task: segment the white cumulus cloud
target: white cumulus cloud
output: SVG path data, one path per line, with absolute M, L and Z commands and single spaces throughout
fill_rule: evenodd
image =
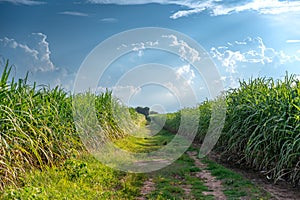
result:
M 196 76 L 195 77 L 195 73 L 194 71 L 189 64 L 185 65 L 181 66 L 183 67 L 179 67 L 176 71 L 177 78 L 178 80 L 181 76 L 182 77 L 187 81 L 184 83 L 190 85 L 193 84 L 193 80 L 194 80 Z
M 211 48 L 210 53 L 216 64 L 220 68 L 225 70 L 226 76 L 222 75 L 222 81 L 229 87 L 238 87 L 238 79 L 249 78 L 244 76 L 246 76 L 255 74 L 260 76 L 260 73 L 267 73 L 268 75 L 275 74 L 275 72 L 284 71 L 290 68 L 287 67 L 295 64 L 300 62 L 300 57 L 295 51 L 295 54 L 290 54 L 281 50 L 277 50 L 273 48 L 267 46 L 264 42 L 262 38 L 258 37 L 253 38 L 249 37 L 242 41 L 237 41 L 228 43 L 219 47 L 215 47 Z M 293 70 L 291 73 L 295 73 Z
M 47 36 L 45 34 L 41 33 L 33 33 L 33 35 L 37 37 L 38 43 L 37 47 L 38 55 L 38 61 L 35 65 L 34 69 L 36 70 L 45 71 L 54 71 L 55 69 L 55 67 L 50 58 L 50 56 L 51 52 L 49 48 L 49 44 L 46 39 L 47 39 Z
M 240 65 L 247 63 L 255 64 L 259 64 L 263 65 L 278 62 L 282 64 L 289 61 L 294 58 L 287 56 L 283 51 L 276 51 L 272 48 L 266 47 L 261 37 L 251 38 L 250 37 L 242 41 L 236 41 L 233 43 L 228 43 L 228 46 L 222 46 L 217 48 L 213 47 L 210 52 L 212 57 L 219 62 L 222 66 L 226 68 L 226 71 L 232 73 L 236 73 L 237 67 Z
M 194 14 L 199 13 L 205 10 L 207 8 L 201 7 L 199 8 L 198 8 L 187 10 L 182 10 L 178 11 L 170 16 L 171 19 L 175 19 L 188 16 Z
M 200 60 L 200 56 L 198 51 L 195 49 L 189 46 L 186 42 L 182 40 L 178 40 L 178 38 L 174 35 L 164 35 L 161 37 L 166 38 L 168 38 L 172 40 L 170 46 L 174 46 L 179 48 L 178 51 L 178 52 L 181 57 L 182 58 L 191 61 L 193 63 Z
M 34 42 L 35 40 L 35 45 L 30 47 L 26 44 L 19 42 L 14 39 L 5 37 L 1 39 L 0 38 L 0 43 L 2 48 L 7 48 L 7 50 L 11 52 L 15 50 L 18 51 L 18 54 L 26 54 L 23 56 L 19 56 L 25 58 L 26 56 L 26 60 L 31 60 L 31 62 L 26 64 L 29 64 L 31 70 L 36 71 L 40 70 L 41 71 L 51 71 L 55 70 L 55 67 L 50 58 L 51 51 L 49 49 L 49 44 L 46 39 L 48 39 L 46 35 L 42 33 L 33 33 L 32 35 Z
M 4 47 L 9 47 L 13 49 L 19 48 L 25 51 L 28 55 L 33 57 L 33 58 L 37 60 L 38 58 L 38 56 L 39 52 L 37 50 L 33 49 L 32 49 L 25 44 L 22 44 L 17 42 L 13 39 L 12 39 L 5 37 L 2 39 L 0 39 L 0 41 Z
M 121 50 L 122 48 L 122 50 L 127 49 L 130 51 L 132 51 L 137 52 L 139 57 L 143 56 L 144 54 L 144 50 L 146 50 L 148 48 L 153 48 L 158 45 L 159 45 L 159 42 L 157 41 L 147 41 L 143 42 L 139 42 L 131 44 L 123 44 L 117 48 L 117 50 Z
M 60 68 L 55 66 L 51 59 L 51 53 L 47 39 L 47 36 L 43 33 L 34 33 L 29 37 L 31 41 L 24 42 L 20 42 L 16 39 L 5 37 L 0 39 L 0 57 L 4 59 L 10 59 L 10 64 L 15 66 L 13 75 L 16 79 L 19 78 L 23 78 L 28 71 L 29 73 L 29 78 L 30 82 L 36 81 L 39 84 L 44 84 L 52 86 L 61 85 L 65 88 L 69 90 L 72 88 L 73 80 L 75 76 L 75 73 L 70 71 L 66 68 Z

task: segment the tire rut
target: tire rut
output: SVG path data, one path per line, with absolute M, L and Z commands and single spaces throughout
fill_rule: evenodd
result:
M 206 183 L 203 185 L 207 186 L 210 191 L 202 193 L 206 196 L 209 195 L 213 195 L 216 200 L 225 200 L 227 199 L 223 192 L 223 188 L 222 183 L 221 181 L 216 179 L 210 172 L 210 171 L 204 169 L 208 166 L 207 165 L 201 162 L 197 157 L 197 152 L 187 152 L 188 155 L 195 161 L 195 165 L 199 168 L 201 169 L 201 171 L 196 173 L 195 176 L 203 180 Z
M 143 185 L 141 189 L 141 192 L 140 192 L 142 196 L 135 199 L 140 200 L 145 200 L 147 199 L 146 196 L 151 193 L 151 192 L 155 190 L 155 183 L 154 183 L 152 178 L 150 178 L 146 180 Z

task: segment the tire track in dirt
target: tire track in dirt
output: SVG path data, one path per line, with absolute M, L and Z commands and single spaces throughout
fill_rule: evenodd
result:
M 138 200 L 146 200 L 147 198 L 146 196 L 152 192 L 156 190 L 155 184 L 153 180 L 153 178 L 148 178 L 144 183 L 141 189 L 141 197 L 135 198 Z M 182 199 L 184 200 L 188 200 L 195 199 L 191 194 L 192 189 L 192 185 L 181 184 L 176 186 L 180 186 L 184 191 L 185 198 Z M 181 177 L 177 177 L 177 179 L 181 179 Z M 185 182 L 185 180 L 182 180 L 182 182 Z
M 137 198 L 137 200 L 145 200 L 147 199 L 146 196 L 151 193 L 151 192 L 155 190 L 155 183 L 154 183 L 152 178 L 150 178 L 146 180 L 143 185 L 141 189 L 141 192 L 140 192 L 142 196 Z
M 176 179 L 181 181 L 181 184 L 175 185 L 183 189 L 184 191 L 185 198 L 184 196 L 183 199 L 184 200 L 190 200 L 195 199 L 193 195 L 191 194 L 192 190 L 192 187 L 194 187 L 190 184 L 183 184 L 187 182 L 186 179 L 178 175 L 175 175 L 175 177 Z
M 197 153 L 196 151 L 194 152 L 187 152 L 188 155 L 193 159 L 194 159 L 195 163 L 196 166 L 201 169 L 201 171 L 196 173 L 195 176 L 203 180 L 206 183 L 203 185 L 207 186 L 210 191 L 206 192 L 203 192 L 204 195 L 213 195 L 216 200 L 225 200 L 227 199 L 223 192 L 223 188 L 222 183 L 221 181 L 216 179 L 216 177 L 212 176 L 212 174 L 207 170 L 204 169 L 207 168 L 207 165 L 201 162 L 197 157 Z

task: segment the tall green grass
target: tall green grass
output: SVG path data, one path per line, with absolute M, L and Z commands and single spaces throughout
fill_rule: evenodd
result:
M 225 125 L 223 129 L 221 137 L 215 149 L 221 151 L 224 158 L 231 160 L 243 166 L 247 166 L 263 172 L 269 179 L 273 179 L 276 183 L 279 179 L 284 179 L 296 184 L 300 181 L 300 82 L 293 74 L 292 76 L 286 75 L 284 80 L 275 80 L 271 78 L 258 78 L 247 81 L 241 81 L 239 87 L 235 89 L 230 89 L 226 94 L 226 101 L 227 107 Z M 191 112 L 190 121 L 199 118 L 199 125 L 196 137 L 196 142 L 201 143 L 207 132 L 212 111 L 212 105 L 217 101 L 206 101 L 196 108 L 200 112 L 195 116 L 195 112 Z M 174 113 L 166 114 L 167 121 L 164 125 L 166 129 L 176 132 L 179 128 L 181 116 L 181 111 Z M 151 118 L 159 122 L 159 119 L 165 117 L 157 115 Z
M 270 178 L 276 181 L 281 178 L 291 181 L 296 184 L 300 179 L 300 86 L 300 82 L 294 75 L 290 76 L 286 75 L 284 80 L 275 80 L 271 78 L 258 78 L 247 81 L 241 81 L 239 88 L 228 91 L 227 98 L 227 118 L 220 144 L 225 155 L 232 155 L 229 158 L 258 170 L 262 171 Z
M 42 169 L 48 166 L 56 165 L 70 156 L 85 150 L 75 126 L 73 118 L 72 107 L 73 96 L 62 89 L 58 87 L 51 89 L 45 86 L 38 87 L 35 83 L 30 86 L 27 82 L 27 76 L 23 79 L 15 80 L 9 76 L 12 68 L 7 61 L 4 67 L 0 82 L 0 190 L 9 184 L 17 184 L 21 174 L 27 170 L 34 168 Z M 100 125 L 107 134 L 109 138 L 114 139 L 120 138 L 125 136 L 127 131 L 137 125 L 129 120 L 132 118 L 122 117 L 122 111 L 124 107 L 113 98 L 112 93 L 108 91 L 94 97 L 97 114 L 97 118 Z M 113 114 L 112 110 L 119 111 L 120 116 L 116 118 Z M 142 117 L 136 116 L 132 113 L 136 121 Z M 119 119 L 127 119 L 121 123 Z
M 17 180 L 21 172 L 24 172 L 28 168 L 34 167 L 41 168 L 48 165 L 52 165 L 74 152 L 82 148 L 74 126 L 72 119 L 71 98 L 67 96 L 67 93 L 57 87 L 53 89 L 45 87 L 38 89 L 35 84 L 31 88 L 27 83 L 27 77 L 23 79 L 9 81 L 10 70 L 12 69 L 7 61 L 0 81 L 0 165 L 0 188 L 2 189 L 6 184 L 13 183 Z

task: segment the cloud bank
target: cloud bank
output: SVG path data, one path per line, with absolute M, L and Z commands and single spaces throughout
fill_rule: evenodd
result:
M 39 71 L 46 72 L 53 71 L 56 69 L 50 58 L 51 51 L 49 49 L 49 44 L 46 39 L 48 39 L 46 35 L 42 33 L 32 33 L 32 40 L 36 42 L 35 46 L 30 48 L 27 44 L 23 44 L 13 39 L 5 37 L 2 39 L 0 39 L 0 42 L 1 48 L 6 48 L 11 54 L 18 53 L 24 56 L 20 56 L 20 58 L 26 58 L 26 60 L 31 60 L 31 63 L 28 63 L 31 71 Z
M 296 40 L 295 39 L 291 40 L 286 40 L 286 43 L 300 43 L 300 40 Z
M 254 38 L 249 37 L 242 41 L 236 41 L 232 43 L 227 43 L 227 45 L 218 47 L 217 48 L 213 47 L 210 52 L 212 57 L 220 63 L 224 67 L 225 67 L 227 72 L 233 73 L 237 73 L 237 67 L 246 64 L 257 64 L 264 65 L 271 64 L 274 66 L 279 66 L 287 63 L 296 61 L 300 61 L 300 57 L 296 55 L 289 55 L 282 51 L 278 51 L 272 48 L 266 46 L 263 41 L 262 38 L 258 37 Z
M 164 5 L 169 4 L 182 6 L 180 7 L 184 8 L 174 12 L 170 17 L 172 19 L 176 19 L 194 14 L 200 13 L 206 11 L 212 16 L 226 15 L 246 11 L 252 11 L 256 12 L 260 14 L 268 14 L 273 15 L 285 13 L 290 12 L 300 12 L 300 1 L 294 1 L 266 0 L 239 1 L 213 0 L 206 0 L 202 1 L 190 0 L 169 0 L 171 1 L 163 0 L 138 0 L 134 1 L 120 0 L 87 0 L 87 2 L 94 4 L 105 4 L 128 5 L 134 5 L 155 3 Z
M 210 55 L 214 60 L 217 66 L 227 74 L 227 75 L 222 78 L 228 87 L 238 87 L 238 79 L 247 78 L 251 77 L 244 77 L 251 72 L 251 76 L 257 73 L 256 75 L 264 75 L 258 73 L 268 72 L 267 74 L 271 75 L 273 71 L 283 71 L 287 70 L 289 66 L 293 65 L 300 62 L 300 56 L 296 53 L 292 55 L 285 52 L 281 50 L 277 50 L 273 48 L 267 46 L 264 42 L 262 38 L 258 37 L 249 37 L 242 41 L 236 41 L 225 44 L 227 45 L 216 47 L 212 47 L 210 51 Z M 296 73 L 293 70 L 292 73 Z

